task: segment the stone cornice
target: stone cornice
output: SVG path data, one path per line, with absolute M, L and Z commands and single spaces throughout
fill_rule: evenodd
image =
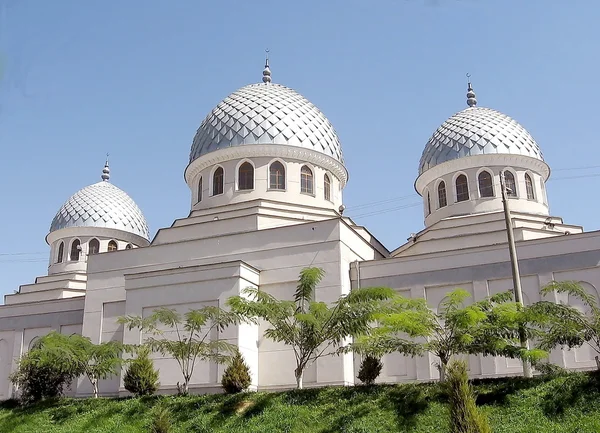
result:
M 532 157 L 515 154 L 486 154 L 484 155 L 476 155 L 454 159 L 435 166 L 421 174 L 416 180 L 414 186 L 417 193 L 421 194 L 424 188 L 433 181 L 449 173 L 475 168 L 499 166 L 529 169 L 541 175 L 545 182 L 550 176 L 550 167 L 543 161 Z
M 307 162 L 318 166 L 325 169 L 333 174 L 340 181 L 342 188 L 346 185 L 348 178 L 348 173 L 344 165 L 335 159 L 323 153 L 300 147 L 287 145 L 270 144 L 243 145 L 225 148 L 208 153 L 193 161 L 186 168 L 184 174 L 184 178 L 187 184 L 193 189 L 192 183 L 198 173 L 204 169 L 226 161 L 245 158 L 267 157 L 297 160 Z

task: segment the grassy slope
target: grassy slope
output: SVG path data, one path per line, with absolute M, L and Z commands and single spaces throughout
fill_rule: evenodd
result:
M 344 432 L 348 433 L 403 432 L 447 432 L 447 406 L 437 384 L 410 385 L 313 389 L 280 393 L 257 393 L 232 396 L 221 395 L 135 399 L 62 400 L 58 402 L 47 402 L 25 409 L 12 407 L 7 402 L 0 409 L 0 432 L 44 433 L 107 432 L 145 432 L 154 405 L 165 404 L 170 408 L 176 432 Z M 600 375 L 572 374 L 567 376 L 539 378 L 528 380 L 518 378 L 477 382 L 478 402 L 489 417 L 495 433 L 585 433 L 600 432 Z

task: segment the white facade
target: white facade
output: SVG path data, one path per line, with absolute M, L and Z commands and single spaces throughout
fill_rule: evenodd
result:
M 205 305 L 222 305 L 246 287 L 259 287 L 277 296 L 291 297 L 301 268 L 318 265 L 327 272 L 317 291 L 317 300 L 333 301 L 357 286 L 386 285 L 410 297 L 425 297 L 434 309 L 449 290 L 461 287 L 471 292 L 475 301 L 512 287 L 500 190 L 501 174 L 512 191 L 509 198 L 521 268 L 525 302 L 538 301 L 540 288 L 552 280 L 578 280 L 597 297 L 600 284 L 600 232 L 584 233 L 582 227 L 564 224 L 559 217 L 550 216 L 544 184 L 551 173 L 533 139 L 513 120 L 490 109 L 478 109 L 470 87 L 469 108 L 449 119 L 427 144 L 415 187 L 424 200 L 425 229 L 391 253 L 364 229 L 343 216 L 342 193 L 348 178 L 336 132 L 319 110 L 294 91 L 272 83 L 268 64 L 261 84 L 247 86 L 230 95 L 209 114 L 196 135 L 184 177 L 190 189 L 190 215 L 159 231 L 150 243 L 144 217 L 128 196 L 110 183 L 107 162 L 100 182 L 80 190 L 59 210 L 47 239 L 50 249 L 49 274 L 20 287 L 19 293 L 5 296 L 5 305 L 0 307 L 0 399 L 9 398 L 14 391 L 7 378 L 34 339 L 54 330 L 64 333 L 81 333 L 95 342 L 115 340 L 137 344 L 145 337 L 137 330 L 128 331 L 115 322 L 122 315 L 147 315 L 162 305 L 182 312 Z M 212 336 L 237 343 L 252 371 L 252 389 L 281 389 L 295 386 L 292 350 L 263 338 L 264 325 L 243 324 Z M 304 381 L 307 386 L 354 384 L 358 360 L 351 355 L 321 359 L 307 370 Z M 432 356 L 411 359 L 392 355 L 385 357 L 382 381 L 394 382 L 437 378 Z M 472 356 L 469 366 L 474 377 L 520 373 L 519 361 Z M 224 366 L 200 362 L 190 384 L 192 392 L 218 392 Z M 181 377 L 174 360 L 154 354 L 155 365 L 160 371 L 161 392 L 174 392 Z M 594 367 L 593 355 L 584 348 L 569 352 L 555 351 L 550 360 L 570 368 Z M 99 384 L 102 395 L 126 395 L 120 376 Z M 81 397 L 92 393 L 86 381 L 81 381 L 73 392 Z M 477 127 L 453 132 L 454 125 L 463 125 L 466 119 Z

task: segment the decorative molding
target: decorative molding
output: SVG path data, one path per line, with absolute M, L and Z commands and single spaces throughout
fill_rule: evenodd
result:
M 289 159 L 301 161 L 313 164 L 322 168 L 333 174 L 344 187 L 348 180 L 348 172 L 343 164 L 328 155 L 309 149 L 287 145 L 272 144 L 258 145 L 241 145 L 217 150 L 204 155 L 191 162 L 185 170 L 184 177 L 187 184 L 192 188 L 194 180 L 199 173 L 204 169 L 226 161 L 245 158 L 254 158 L 261 157 Z

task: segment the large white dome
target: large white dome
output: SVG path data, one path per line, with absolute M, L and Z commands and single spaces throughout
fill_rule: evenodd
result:
M 216 106 L 203 121 L 194 138 L 190 154 L 190 163 L 201 156 L 210 152 L 229 147 L 256 144 L 267 144 L 297 146 L 323 153 L 343 163 L 342 149 L 338 136 L 332 125 L 319 109 L 296 91 L 282 85 L 267 82 L 248 85 L 229 95 Z
M 419 175 L 437 165 L 450 160 L 481 154 L 518 154 L 532 157 L 543 161 L 542 153 L 537 143 L 525 128 L 508 116 L 490 108 L 472 106 L 455 114 L 445 121 L 434 133 L 427 143 L 421 157 L 419 167 Z
M 136 203 L 123 191 L 109 182 L 107 175 L 105 180 L 88 186 L 80 190 L 70 197 L 61 207 L 51 223 L 50 232 L 71 227 L 98 227 L 115 229 L 135 234 L 149 240 L 149 229 L 145 218 Z

